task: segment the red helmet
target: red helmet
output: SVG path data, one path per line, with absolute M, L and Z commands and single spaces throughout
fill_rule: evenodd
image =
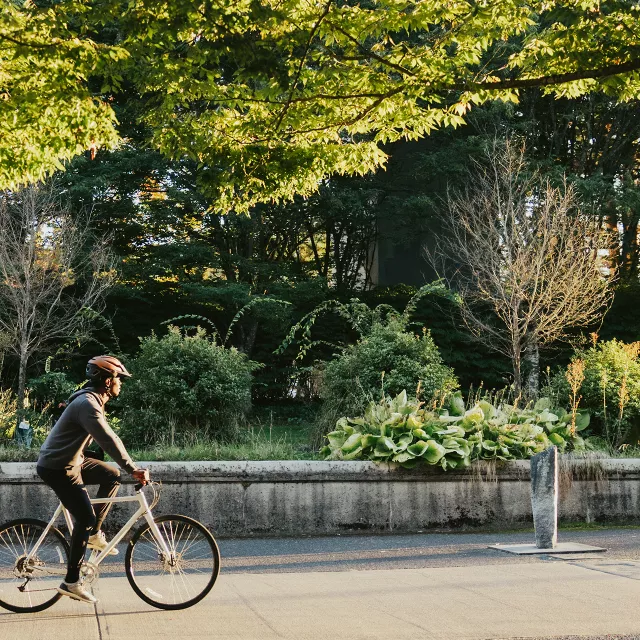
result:
M 99 375 L 103 375 L 105 373 L 114 377 L 122 377 L 129 378 L 131 375 L 120 361 L 120 360 L 113 356 L 105 355 L 92 357 L 87 364 L 86 374 L 89 379 L 92 379 Z

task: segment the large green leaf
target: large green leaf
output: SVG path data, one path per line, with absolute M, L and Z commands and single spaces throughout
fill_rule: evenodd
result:
M 546 410 L 550 409 L 552 405 L 551 400 L 547 397 L 543 397 L 538 399 L 534 406 L 534 409 L 540 411 Z
M 359 447 L 360 447 L 362 435 L 363 434 L 355 433 L 350 435 L 343 445 L 342 445 L 341 449 L 344 453 L 348 453 Z
M 497 411 L 495 407 L 490 403 L 482 399 L 478 404 L 484 415 L 484 418 L 488 420 L 489 419 L 493 418 L 497 415 Z
M 445 455 L 446 450 L 442 445 L 433 440 L 430 440 L 427 442 L 428 448 L 423 454 L 424 459 L 430 464 L 437 464 L 441 458 Z
M 409 446 L 406 450 L 416 457 L 422 456 L 428 449 L 429 447 L 428 441 L 421 440 Z
M 391 438 L 387 437 L 380 437 L 377 443 L 375 448 L 377 452 L 383 453 L 387 453 L 395 451 L 395 444 Z
M 399 437 L 396 442 L 396 446 L 398 451 L 403 451 L 412 443 L 413 439 L 413 433 L 407 433 L 409 434 L 404 434 Z
M 340 448 L 344 444 L 347 439 L 347 434 L 343 431 L 334 431 L 327 434 L 327 438 L 329 442 L 330 448 Z
M 402 451 L 394 455 L 392 458 L 393 461 L 402 463 L 412 459 L 415 457 L 409 452 L 407 451 Z
M 559 434 L 555 433 L 550 433 L 548 437 L 551 443 L 555 445 L 563 445 L 565 444 L 565 440 Z
M 588 427 L 590 423 L 590 413 L 586 411 L 581 411 L 576 414 L 576 418 L 575 422 L 577 431 L 582 431 Z
M 349 453 L 347 453 L 343 454 L 343 459 L 346 460 L 352 460 L 361 457 L 362 449 L 362 447 L 358 447 Z
M 463 416 L 465 412 L 465 403 L 461 393 L 459 391 L 451 395 L 448 406 L 449 414 L 453 416 Z
M 377 443 L 380 438 L 381 437 L 373 434 L 366 434 L 362 436 L 361 445 L 363 449 L 370 447 L 374 447 Z

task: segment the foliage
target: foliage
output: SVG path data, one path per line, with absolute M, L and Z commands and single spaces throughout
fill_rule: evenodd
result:
M 580 406 L 589 411 L 593 418 L 591 430 L 593 434 L 604 438 L 613 446 L 618 446 L 624 443 L 635 445 L 640 438 L 640 360 L 638 356 L 640 349 L 640 342 L 626 343 L 613 339 L 599 342 L 587 349 L 579 350 L 573 355 L 568 372 L 560 370 L 551 376 L 544 392 L 552 395 L 559 403 L 568 405 L 575 394 L 571 387 L 572 372 L 575 368 L 575 364 L 579 362 L 584 377 L 577 390 Z
M 101 1 L 67 0 L 57 3 L 9 3 L 1 28 L 0 78 L 6 88 L 2 106 L 8 142 L 4 145 L 2 187 L 42 175 L 79 150 L 113 142 L 114 96 L 126 92 L 142 97 L 148 109 L 142 118 L 156 147 L 172 158 L 188 156 L 205 168 L 201 180 L 222 210 L 237 209 L 258 201 L 280 200 L 315 191 L 323 178 L 335 173 L 365 173 L 382 165 L 387 157 L 379 145 L 402 138 L 415 139 L 439 127 L 460 125 L 471 108 L 494 98 L 517 102 L 519 89 L 540 85 L 547 93 L 575 97 L 599 90 L 626 101 L 639 94 L 635 28 L 638 12 L 634 2 L 601 6 L 596 0 L 567 4 L 556 0 L 540 5 L 516 0 L 485 4 L 462 2 L 375 0 L 365 3 L 302 3 L 298 0 L 224 3 L 205 6 L 179 0 Z M 15 172 L 13 154 L 23 147 Z
M 41 409 L 47 405 L 56 407 L 61 403 L 65 402 L 76 389 L 78 385 L 69 379 L 68 375 L 63 372 L 47 372 L 38 377 L 30 379 L 27 384 L 29 401 L 33 407 Z
M 336 424 L 336 429 L 327 435 L 328 444 L 320 452 L 328 460 L 368 459 L 377 462 L 394 462 L 411 469 L 419 464 L 438 465 L 445 469 L 466 468 L 476 459 L 497 460 L 527 459 L 554 444 L 563 452 L 567 447 L 584 448 L 582 437 L 571 435 L 571 415 L 562 409 L 552 409 L 549 399 L 541 398 L 533 408 L 519 409 L 511 405 L 495 404 L 483 399 L 467 410 L 460 392 L 452 393 L 443 407 L 424 408 L 422 403 L 408 397 L 404 390 L 394 398 L 385 397 L 378 402 L 371 402 L 362 416 L 352 418 L 342 417 Z M 589 423 L 587 413 L 578 415 L 577 430 L 583 430 Z
M 339 357 L 325 365 L 321 385 L 321 395 L 323 405 L 317 419 L 317 427 L 324 435 L 332 426 L 337 416 L 346 414 L 355 415 L 361 413 L 369 401 L 380 393 L 381 385 L 384 392 L 395 394 L 406 388 L 419 389 L 420 396 L 430 399 L 436 394 L 445 393 L 457 387 L 457 380 L 452 369 L 443 364 L 438 350 L 429 333 L 425 331 L 418 335 L 408 331 L 406 325 L 397 319 L 393 319 L 386 324 L 375 322 L 367 333 L 357 344 L 349 346 Z
M 74 0 L 61 3 L 3 2 L 0 26 L 0 84 L 3 88 L 0 103 L 0 182 L 1 189 L 14 189 L 19 185 L 40 180 L 53 171 L 62 168 L 62 162 L 96 145 L 114 145 L 118 138 L 115 128 L 115 114 L 107 102 L 92 95 L 88 81 L 90 76 L 105 72 L 108 65 L 126 54 L 122 50 L 97 43 L 88 38 L 84 28 L 79 26 L 84 20 L 80 14 L 80 24 L 73 16 L 84 12 L 86 3 Z
M 17 407 L 17 400 L 14 394 L 9 390 L 4 390 L 0 389 L 0 443 L 13 437 L 14 431 L 17 425 L 16 421 Z
M 131 362 L 132 379 L 124 386 L 120 402 L 122 423 L 120 435 L 128 445 L 146 446 L 162 440 L 171 444 L 182 443 L 187 436 L 222 439 L 232 437 L 239 422 L 243 419 L 251 404 L 251 373 L 257 365 L 234 348 L 224 348 L 214 343 L 201 328 L 192 336 L 183 335 L 173 326 L 165 337 L 159 338 L 155 335 L 142 339 L 139 355 Z
M 16 432 L 18 420 L 17 411 L 18 404 L 16 395 L 9 390 L 0 390 L 0 446 L 15 445 Z M 51 426 L 51 414 L 49 410 L 50 406 L 45 406 L 42 411 L 32 408 L 25 409 L 21 415 L 21 419 L 28 421 L 30 425 L 32 439 L 31 444 L 31 448 L 38 449 L 46 437 Z
M 192 323 L 198 322 L 207 324 L 212 331 L 212 338 L 214 342 L 219 343 L 223 347 L 228 347 L 234 329 L 242 318 L 257 307 L 273 304 L 290 305 L 288 301 L 265 297 L 254 297 L 235 314 L 228 326 L 224 338 L 217 328 L 214 322 L 208 318 L 194 314 L 188 314 L 171 318 L 160 323 L 164 325 L 176 325 L 177 322 L 187 321 Z M 193 326 L 191 328 L 197 328 L 197 325 Z
M 359 336 L 368 336 L 377 325 L 394 323 L 404 329 L 408 326 L 420 300 L 431 295 L 458 302 L 458 298 L 440 281 L 424 285 L 411 296 L 402 312 L 397 311 L 394 307 L 388 304 L 379 304 L 372 308 L 358 298 L 352 298 L 347 304 L 335 299 L 330 299 L 322 303 L 302 318 L 299 322 L 292 326 L 287 335 L 278 348 L 276 353 L 281 353 L 294 344 L 299 344 L 296 360 L 303 359 L 312 348 L 326 346 L 336 349 L 345 349 L 344 345 L 324 340 L 311 340 L 311 331 L 319 317 L 330 311 L 335 312 L 339 317 L 343 318 Z

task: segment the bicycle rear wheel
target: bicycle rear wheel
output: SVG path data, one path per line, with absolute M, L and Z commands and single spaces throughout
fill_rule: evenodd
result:
M 154 519 L 170 553 L 169 557 L 161 547 L 148 523 L 135 533 L 127 549 L 125 560 L 126 575 L 133 589 L 139 597 L 149 604 L 158 608 L 171 610 L 182 609 L 192 606 L 204 598 L 214 585 L 220 570 L 220 555 L 215 539 L 204 525 L 188 517 L 179 515 L 166 515 Z
M 17 613 L 42 611 L 57 602 L 61 596 L 56 590 L 65 575 L 70 547 L 61 532 L 54 527 L 50 527 L 31 560 L 26 563 L 26 558 L 39 540 L 49 523 L 34 519 L 19 519 L 0 526 L 0 606 Z

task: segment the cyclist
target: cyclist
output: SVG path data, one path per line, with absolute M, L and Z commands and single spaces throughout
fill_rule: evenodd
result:
M 111 505 L 107 503 L 97 504 L 95 510 L 90 501 L 85 484 L 99 484 L 98 498 L 114 497 L 118 491 L 120 483 L 120 471 L 98 459 L 85 457 L 84 450 L 93 440 L 140 483 L 145 484 L 149 481 L 148 471 L 136 467 L 120 439 L 109 426 L 104 416 L 104 406 L 108 400 L 119 395 L 122 378 L 128 378 L 132 376 L 117 358 L 110 356 L 97 356 L 88 361 L 86 370 L 87 384 L 71 396 L 66 407 L 42 446 L 37 463 L 37 474 L 55 493 L 74 518 L 74 525 L 66 577 L 58 589 L 61 594 L 83 602 L 94 603 L 98 600 L 83 587 L 80 571 L 87 547 L 101 551 L 108 545 L 101 527 Z M 111 553 L 118 554 L 115 547 Z

